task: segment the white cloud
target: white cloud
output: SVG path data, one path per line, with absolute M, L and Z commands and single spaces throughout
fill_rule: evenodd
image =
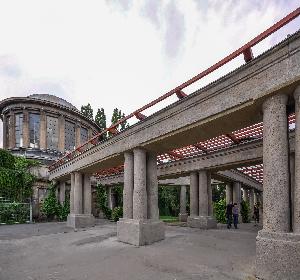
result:
M 101 1 L 58 0 L 46 1 L 31 0 L 23 1 L 10 1 L 0 0 L 0 99 L 15 96 L 22 96 L 34 93 L 47 93 L 57 95 L 69 101 L 79 108 L 83 104 L 91 103 L 94 108 L 104 107 L 109 116 L 115 106 L 128 114 L 208 67 L 248 41 L 297 7 L 298 1 L 274 1 L 265 0 L 257 1 L 219 1 L 215 0 L 207 1 L 157 1 L 153 0 Z M 297 29 L 300 25 L 292 24 L 284 31 L 263 42 L 253 50 L 258 54 Z M 189 92 L 243 63 L 241 58 L 185 91 Z M 176 100 L 172 98 L 156 108 Z M 151 113 L 154 109 L 146 112 Z

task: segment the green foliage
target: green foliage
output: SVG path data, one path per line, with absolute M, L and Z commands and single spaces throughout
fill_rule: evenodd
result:
M 180 209 L 180 188 L 176 187 L 167 187 L 163 186 L 158 188 L 158 203 L 160 214 L 160 215 L 165 216 L 178 216 Z
M 96 188 L 96 195 L 97 203 L 100 209 L 104 214 L 107 219 L 111 219 L 112 213 L 111 209 L 108 208 L 107 203 L 107 198 L 106 189 L 100 184 L 98 184 Z
M 121 207 L 115 207 L 112 212 L 111 217 L 113 221 L 117 222 L 119 219 L 120 218 L 124 217 L 123 216 L 123 208 Z
M 59 219 L 60 221 L 64 221 L 68 218 L 67 217 L 70 212 L 70 202 L 67 198 L 65 201 L 62 205 L 57 201 L 56 195 L 56 191 L 55 186 L 51 185 L 50 185 L 48 189 L 48 194 L 43 203 L 41 209 L 42 213 L 50 220 Z
M 250 221 L 250 207 L 248 202 L 242 201 L 241 204 L 241 208 L 240 212 L 242 217 L 242 222 L 245 223 L 249 223 Z
M 178 222 L 179 220 L 178 215 L 177 217 L 167 216 L 160 216 L 160 220 L 164 221 L 162 222 L 173 223 Z
M 122 208 L 123 204 L 123 187 L 121 186 L 114 186 L 113 189 L 114 194 L 115 192 L 116 202 L 116 206 L 121 206 Z
M 214 210 L 214 214 L 216 219 L 218 223 L 226 223 L 226 200 L 224 199 L 222 199 L 217 202 L 214 202 L 213 204 Z
M 56 217 L 54 216 L 58 216 L 59 212 L 59 205 L 57 201 L 55 190 L 55 186 L 51 185 L 48 190 L 48 194 L 43 203 L 41 209 L 42 213 L 47 216 L 50 220 L 52 220 Z
M 216 202 L 222 199 L 225 199 L 226 195 L 226 185 L 224 184 L 218 184 L 218 185 L 212 188 L 212 199 L 215 203 Z
M 32 194 L 32 186 L 36 179 L 36 177 L 30 173 L 30 168 L 39 164 L 37 161 L 30 160 L 23 157 L 18 157 L 12 155 L 7 151 L 0 149 L 0 196 L 12 201 L 21 202 L 26 201 L 24 200 L 29 199 Z
M 98 126 L 100 127 L 101 131 L 105 130 L 106 128 L 106 116 L 103 108 L 100 109 L 99 108 L 95 117 L 95 121 Z M 105 133 L 103 136 L 103 139 L 106 139 L 107 135 Z
M 121 119 L 125 117 L 125 114 L 120 111 L 122 110 L 118 110 L 116 107 L 113 111 L 111 122 L 111 124 L 115 124 L 116 123 Z M 120 131 L 122 131 L 129 127 L 129 125 L 127 121 L 124 122 L 118 126 L 116 128 Z M 109 132 L 110 137 L 112 134 L 113 136 L 113 134 Z
M 17 223 L 24 223 L 29 220 L 29 215 L 30 207 L 28 203 L 19 203 L 15 202 L 11 203 L 6 203 L 0 202 L 0 223 L 10 224 Z
M 92 120 L 93 120 L 93 110 L 89 102 L 87 105 L 85 105 L 81 106 L 81 113 L 88 118 Z

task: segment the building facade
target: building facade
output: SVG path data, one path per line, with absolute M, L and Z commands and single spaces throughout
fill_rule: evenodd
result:
M 76 147 L 85 142 L 100 131 L 95 122 L 82 115 L 78 109 L 70 103 L 63 99 L 53 95 L 43 94 L 34 94 L 26 97 L 13 97 L 0 101 L 0 116 L 3 123 L 3 149 L 9 150 L 15 155 L 37 160 L 41 162 L 40 167 L 35 167 L 32 171 L 38 178 L 33 191 L 34 215 L 39 216 L 39 206 L 43 199 L 47 191 L 48 182 L 48 166 L 60 157 L 65 153 L 72 150 Z M 68 193 L 68 186 L 65 191 Z

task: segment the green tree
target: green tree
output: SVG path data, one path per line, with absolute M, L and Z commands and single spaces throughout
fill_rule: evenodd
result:
M 31 197 L 32 191 L 32 186 L 36 179 L 36 177 L 30 173 L 31 168 L 39 164 L 37 161 L 30 160 L 22 157 L 13 156 L 10 152 L 0 149 L 0 197 L 4 197 L 6 199 L 17 202 L 22 202 Z
M 121 112 L 122 111 L 117 109 L 119 108 L 115 108 L 113 111 L 112 117 L 111 120 L 111 124 L 115 124 L 116 123 L 121 119 L 125 117 L 125 114 Z M 129 125 L 127 121 L 124 122 L 116 127 L 118 129 L 116 130 L 122 131 L 129 127 Z M 110 133 L 109 133 L 110 136 L 114 134 Z
M 96 124 L 100 127 L 101 131 L 105 130 L 106 128 L 106 117 L 105 112 L 103 108 L 100 109 L 99 108 L 95 117 L 95 120 Z M 107 135 L 105 134 L 107 133 L 104 133 L 102 138 L 105 139 Z
M 242 218 L 242 222 L 245 223 L 249 223 L 250 221 L 250 207 L 248 202 L 245 202 L 244 199 L 241 203 L 241 210 L 240 210 Z
M 218 223 L 226 223 L 226 203 L 225 199 L 222 199 L 217 202 L 214 202 L 213 204 L 214 210 L 214 214 Z
M 180 188 L 178 187 L 174 187 L 162 186 L 158 188 L 158 199 L 159 211 L 161 216 L 178 216 L 180 208 Z
M 89 102 L 87 105 L 85 105 L 81 106 L 81 113 L 88 118 L 92 120 L 93 120 L 93 110 Z

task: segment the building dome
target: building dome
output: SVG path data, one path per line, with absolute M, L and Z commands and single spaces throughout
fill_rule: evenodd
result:
M 78 109 L 73 105 L 67 101 L 61 98 L 54 95 L 46 94 L 33 94 L 26 97 L 28 97 L 29 98 L 42 100 L 58 104 L 65 107 L 70 108 L 70 109 L 78 111 Z

